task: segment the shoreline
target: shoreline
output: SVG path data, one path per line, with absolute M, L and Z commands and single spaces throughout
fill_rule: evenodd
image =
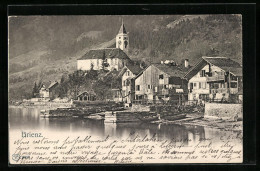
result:
M 238 132 L 242 133 L 243 131 L 243 121 L 239 121 L 225 120 L 221 118 L 206 118 L 201 114 L 195 114 L 195 117 L 193 116 L 195 118 L 188 120 L 180 120 L 174 121 L 173 120 L 174 124 L 184 125 L 201 126 L 206 127 L 223 130 L 226 131 L 231 131 Z M 190 114 L 192 115 L 194 114 Z
M 186 118 L 184 119 L 177 120 L 173 121 L 162 120 L 153 122 L 151 123 L 158 124 L 173 124 L 184 125 L 201 126 L 206 127 L 223 130 L 226 131 L 231 131 L 243 133 L 243 121 L 234 121 L 220 118 L 214 117 L 215 118 L 204 117 L 204 113 L 200 113 L 196 112 L 198 113 L 191 113 L 187 114 Z M 36 108 L 49 109 L 53 109 L 57 108 L 57 106 L 55 107 L 47 105 L 34 105 L 30 106 L 18 105 L 9 105 L 9 108 Z M 125 110 L 125 112 L 131 112 L 131 110 Z

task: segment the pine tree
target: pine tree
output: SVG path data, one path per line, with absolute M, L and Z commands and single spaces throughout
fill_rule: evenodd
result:
M 32 93 L 32 96 L 33 98 L 36 97 L 37 89 L 37 83 L 35 82 Z

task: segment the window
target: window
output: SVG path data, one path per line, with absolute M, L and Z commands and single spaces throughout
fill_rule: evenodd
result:
M 217 89 L 219 88 L 219 83 L 214 83 L 214 88 Z
M 193 89 L 193 83 L 190 83 L 190 89 Z
M 206 74 L 205 70 L 201 70 L 200 75 L 200 77 L 205 77 L 205 72 Z
M 140 91 L 140 85 L 136 85 L 136 91 Z
M 202 88 L 205 89 L 206 89 L 206 83 L 204 83 L 206 82 L 202 83 Z
M 193 83 L 194 88 L 196 88 L 196 83 Z
M 237 83 L 231 82 L 231 88 L 237 88 Z
M 168 89 L 168 85 L 164 85 L 164 89 Z
M 164 79 L 164 77 L 162 73 L 160 76 L 159 74 L 159 79 Z
M 130 71 L 126 71 L 126 76 L 130 76 Z
M 199 89 L 203 88 L 202 87 L 201 83 L 202 84 L 203 83 L 199 82 Z
M 118 38 L 121 39 L 121 37 Z
M 148 85 L 148 89 L 152 89 L 152 85 Z

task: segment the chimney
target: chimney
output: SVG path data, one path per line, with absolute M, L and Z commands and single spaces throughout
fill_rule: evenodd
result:
M 189 66 L 189 60 L 187 59 L 185 59 L 184 64 L 185 68 L 188 68 Z

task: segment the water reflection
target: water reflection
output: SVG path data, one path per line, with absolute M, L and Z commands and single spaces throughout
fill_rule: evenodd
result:
M 100 121 L 84 119 L 74 118 L 44 118 L 40 117 L 40 109 L 34 108 L 9 108 L 9 121 L 10 129 L 48 130 L 51 131 L 78 132 L 90 133 L 90 135 L 101 136 L 103 137 L 109 134 L 110 136 L 115 137 L 127 137 L 131 133 L 135 132 L 137 134 L 142 137 L 146 135 L 149 137 L 155 135 L 157 139 L 164 140 L 162 139 L 190 140 L 194 142 L 198 141 L 199 139 L 203 139 L 216 136 L 222 136 L 223 132 L 215 129 L 205 128 L 201 126 L 189 126 L 169 124 L 152 124 L 139 122 L 137 123 L 104 123 L 104 121 Z

